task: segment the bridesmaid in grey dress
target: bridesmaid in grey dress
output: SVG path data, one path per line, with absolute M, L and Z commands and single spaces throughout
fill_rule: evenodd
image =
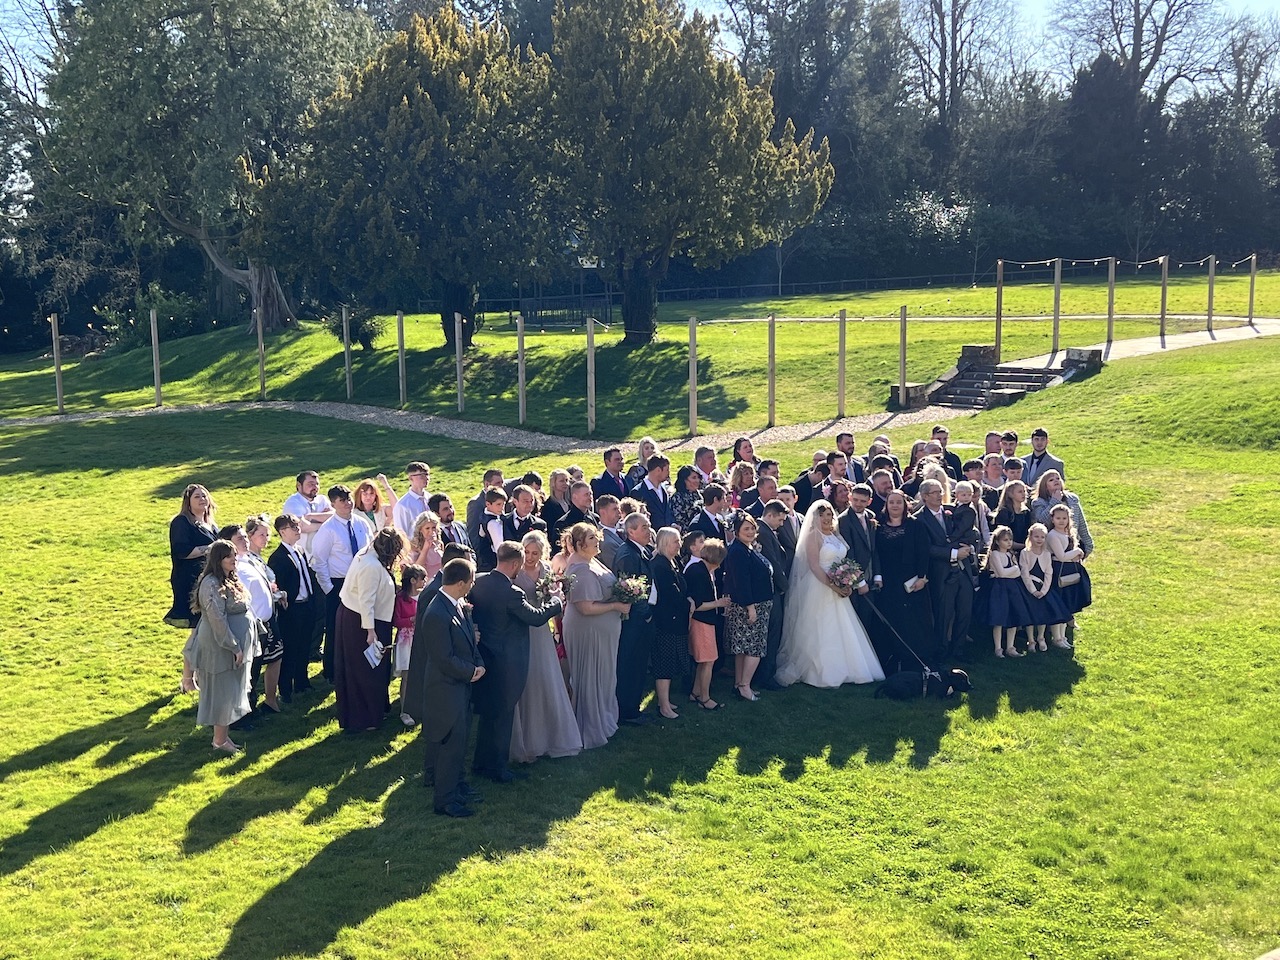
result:
M 602 746 L 617 731 L 619 711 L 616 693 L 616 667 L 622 613 L 631 610 L 628 604 L 610 600 L 615 577 L 597 558 L 600 546 L 600 529 L 589 523 L 578 523 L 571 529 L 571 544 L 577 559 L 565 572 L 574 578 L 564 616 L 564 638 L 575 696 L 575 712 L 585 749 Z
M 577 755 L 583 747 L 583 741 L 563 677 L 550 623 L 529 628 L 529 668 L 525 687 L 515 711 L 510 752 L 512 761 L 528 763 L 542 756 L 561 757 Z M 514 579 L 514 584 L 524 592 L 529 603 L 536 606 L 543 602 L 537 595 L 536 583 L 551 573 L 547 560 L 550 553 L 549 543 L 542 531 L 532 531 L 523 538 L 524 563 Z
M 213 748 L 228 753 L 235 753 L 242 749 L 229 738 L 228 726 L 250 712 L 248 697 L 250 670 L 254 655 L 252 646 L 257 638 L 248 614 L 248 594 L 235 573 L 236 552 L 231 541 L 217 540 L 210 547 L 205 566 L 194 591 L 193 604 L 201 619 L 191 641 L 190 659 L 199 682 L 197 724 L 213 726 Z

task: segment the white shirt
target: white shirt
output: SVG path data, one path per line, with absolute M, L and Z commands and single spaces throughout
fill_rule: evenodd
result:
M 296 546 L 290 546 L 285 543 L 284 547 L 294 565 L 298 569 L 300 582 L 298 595 L 296 599 L 300 602 L 310 598 L 310 592 L 305 568 L 307 564 Z
M 326 594 L 332 591 L 334 579 L 345 578 L 353 560 L 348 531 L 348 521 L 356 540 L 357 552 L 369 544 L 373 535 L 372 527 L 364 517 L 353 512 L 349 521 L 343 519 L 336 515 L 324 523 L 314 535 L 312 560 L 318 582 Z
M 236 556 L 236 568 L 237 576 L 247 589 L 249 596 L 249 608 L 255 618 L 266 623 L 271 619 L 273 608 L 272 589 L 260 561 L 247 554 Z
M 411 489 L 400 498 L 393 510 L 393 522 L 396 528 L 407 538 L 411 538 L 414 523 L 419 515 L 427 510 L 428 491 L 424 488 L 421 494 L 414 493 Z
M 504 535 L 502 519 L 500 516 L 496 516 L 486 511 L 482 516 L 482 523 L 484 524 L 490 540 L 490 544 L 495 553 L 499 545 L 504 542 Z
M 317 493 L 316 497 L 309 499 L 299 492 L 295 492 L 283 504 L 282 513 L 289 513 L 304 519 L 310 514 L 328 512 L 332 510 L 332 505 L 327 496 Z M 312 543 L 315 533 L 309 533 L 303 532 L 299 542 L 302 550 L 312 552 Z

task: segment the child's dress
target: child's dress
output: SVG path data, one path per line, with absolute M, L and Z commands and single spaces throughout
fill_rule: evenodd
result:
M 401 593 L 397 593 L 393 614 L 393 625 L 397 630 L 395 641 L 395 662 L 394 667 L 396 672 L 407 672 L 409 667 L 417 607 L 417 597 L 406 598 Z
M 1027 593 L 1021 579 L 1021 569 L 1012 554 L 993 551 L 989 556 L 986 570 L 988 581 L 985 617 L 989 626 L 1010 628 L 1029 625 L 1032 621 L 1026 602 Z

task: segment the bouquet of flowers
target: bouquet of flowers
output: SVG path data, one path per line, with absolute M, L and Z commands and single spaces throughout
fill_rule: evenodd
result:
M 864 580 L 864 573 L 858 564 L 851 559 L 846 557 L 833 564 L 828 571 L 828 576 L 836 589 L 844 593 L 852 593 Z
M 557 586 L 560 588 L 563 596 L 567 599 L 571 586 L 577 579 L 576 575 L 560 574 L 548 574 L 539 579 L 535 587 L 536 594 L 540 604 L 544 605 L 549 602 Z
M 619 577 L 612 588 L 611 601 L 622 602 L 631 605 L 647 600 L 650 592 L 650 583 L 647 577 L 639 575 Z M 623 619 L 627 619 L 627 614 L 623 614 Z

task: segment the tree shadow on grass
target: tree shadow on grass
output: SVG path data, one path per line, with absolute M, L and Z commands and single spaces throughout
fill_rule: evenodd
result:
M 355 927 L 395 903 L 418 898 L 470 856 L 497 859 L 543 845 L 555 824 L 573 818 L 594 795 L 609 790 L 625 802 L 662 803 L 679 785 L 699 785 L 730 756 L 738 774 L 751 777 L 775 769 L 787 781 L 798 781 L 814 761 L 852 772 L 863 765 L 900 764 L 923 770 L 937 754 L 955 709 L 987 711 L 987 704 L 1029 688 L 1018 709 L 1048 709 L 1069 692 L 1083 672 L 1066 664 L 1017 684 L 994 683 L 987 692 L 979 680 L 977 700 L 896 702 L 873 699 L 871 687 L 822 690 L 798 687 L 768 695 L 755 705 L 735 702 L 712 714 L 686 705 L 679 720 L 639 729 L 623 729 L 606 748 L 533 765 L 529 781 L 503 786 L 480 784 L 488 798 L 471 820 L 456 821 L 431 814 L 431 793 L 423 788 L 419 768 L 422 747 L 417 738 L 389 760 L 368 763 L 341 780 L 322 809 L 312 812 L 312 821 L 352 800 L 385 798 L 381 822 L 343 835 L 255 902 L 235 923 L 221 960 L 255 960 L 324 952 L 344 928 Z M 188 832 L 188 847 L 202 849 L 234 834 L 246 820 L 299 800 L 315 781 L 287 766 L 279 778 L 275 766 L 257 775 L 258 783 L 233 789 L 214 803 L 236 808 L 231 813 L 198 812 Z M 296 767 L 316 769 L 310 758 Z M 256 809 L 248 791 L 259 795 Z

